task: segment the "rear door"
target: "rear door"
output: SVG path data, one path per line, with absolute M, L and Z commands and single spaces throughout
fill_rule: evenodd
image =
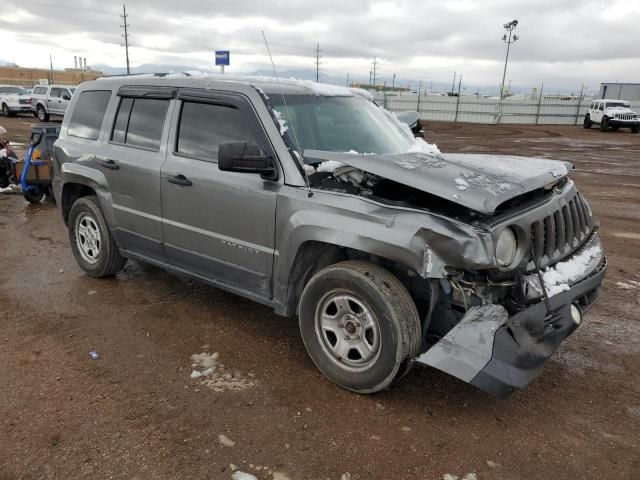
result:
M 165 261 L 162 246 L 161 211 L 160 200 L 160 168 L 165 159 L 168 124 L 167 119 L 171 100 L 176 90 L 165 87 L 151 87 L 121 87 L 117 96 L 118 105 L 101 155 L 96 158 L 97 167 L 101 170 L 107 181 L 112 200 L 115 222 L 114 231 L 119 247 L 152 260 Z
M 169 150 L 161 174 L 164 249 L 170 262 L 176 266 L 220 284 L 263 298 L 271 297 L 271 276 L 274 253 L 276 197 L 280 186 L 279 181 L 263 179 L 261 175 L 219 171 L 217 163 L 218 145 L 223 142 L 242 141 L 255 141 L 264 151 L 274 156 L 273 150 L 259 120 L 248 99 L 240 95 L 200 90 L 181 90 L 172 119 Z

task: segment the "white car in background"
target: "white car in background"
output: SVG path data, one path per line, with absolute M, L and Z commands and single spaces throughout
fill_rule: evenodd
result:
M 621 128 L 630 128 L 633 133 L 640 133 L 640 117 L 635 111 L 631 110 L 629 101 L 620 100 L 612 100 L 600 99 L 592 102 L 584 120 L 584 128 L 590 129 L 593 124 L 598 124 L 601 131 L 605 132 L 610 129 L 616 131 Z
M 28 113 L 32 112 L 30 96 L 27 90 L 19 86 L 9 85 L 0 85 L 0 111 L 3 116 L 13 116 L 21 112 Z

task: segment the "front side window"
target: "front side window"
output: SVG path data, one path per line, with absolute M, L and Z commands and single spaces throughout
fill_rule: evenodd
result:
M 234 142 L 247 141 L 256 142 L 256 136 L 252 130 L 250 125 L 240 109 L 230 105 L 200 103 L 185 101 L 182 106 L 176 149 L 176 153 L 206 161 L 217 162 L 219 144 L 227 142 Z
M 163 127 L 169 103 L 169 100 L 158 99 L 134 98 L 122 97 L 112 131 L 111 140 L 118 143 L 155 150 L 159 150 Z
M 72 114 L 67 133 L 69 135 L 92 140 L 97 140 L 100 132 L 105 112 L 111 95 L 111 90 L 102 90 L 98 91 L 85 91 L 80 94 Z

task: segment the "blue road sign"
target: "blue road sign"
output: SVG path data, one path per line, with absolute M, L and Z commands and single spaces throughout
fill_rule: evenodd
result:
M 215 65 L 219 65 L 228 66 L 230 65 L 230 52 L 228 51 L 216 51 L 215 54 Z

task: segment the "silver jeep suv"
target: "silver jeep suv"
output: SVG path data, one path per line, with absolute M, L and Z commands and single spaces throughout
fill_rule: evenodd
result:
M 54 189 L 78 264 L 92 277 L 116 274 L 129 259 L 147 262 L 203 281 L 272 307 L 277 314 L 298 317 L 302 338 L 313 363 L 332 381 L 355 392 L 375 393 L 401 378 L 416 361 L 431 365 L 502 398 L 535 379 L 553 352 L 579 325 L 596 298 L 607 266 L 591 210 L 568 175 L 569 164 L 541 159 L 480 155 L 443 154 L 411 134 L 410 129 L 360 91 L 316 83 L 222 76 L 199 78 L 151 76 L 102 79 L 82 84 L 74 94 L 55 146 Z

